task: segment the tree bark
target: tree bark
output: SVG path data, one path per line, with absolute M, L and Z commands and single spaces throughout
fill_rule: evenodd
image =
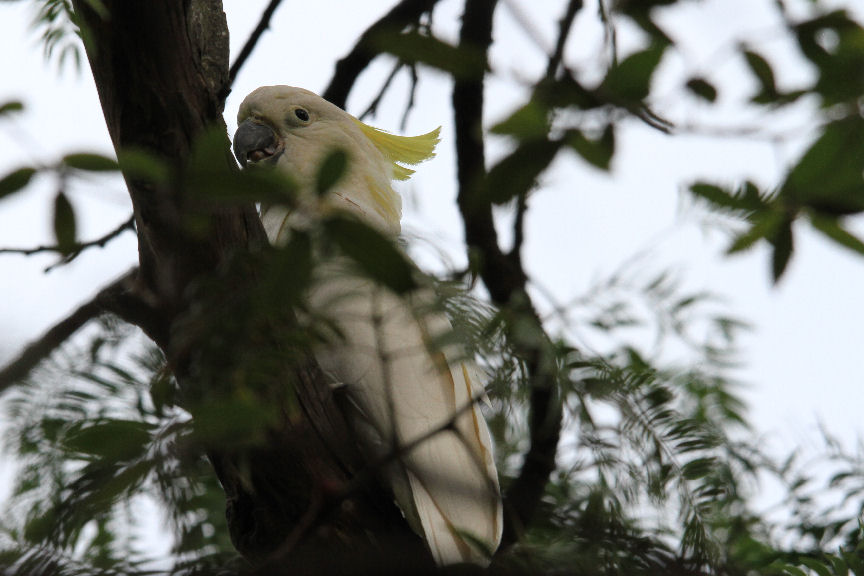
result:
M 249 314 L 261 283 L 266 238 L 253 203 L 205 206 L 190 196 L 182 178 L 199 137 L 209 130 L 227 131 L 222 115 L 228 85 L 228 29 L 219 0 L 103 0 L 109 16 L 103 18 L 84 0 L 73 0 L 110 136 L 120 157 L 124 150 L 139 149 L 167 163 L 171 173 L 166 182 L 124 173 L 134 209 L 138 233 L 140 271 L 128 298 L 138 303 L 125 315 L 121 305 L 115 312 L 142 327 L 164 352 L 196 420 L 195 406 L 215 398 L 232 397 L 240 384 L 250 386 L 263 406 L 274 406 L 279 418 L 269 421 L 259 439 L 204 446 L 225 489 L 232 541 L 242 554 L 263 566 L 314 565 L 322 560 L 321 550 L 335 567 L 348 557 L 397 544 L 423 565 L 425 552 L 387 494 L 377 484 L 337 501 L 330 499 L 363 466 L 334 397 L 307 353 L 289 348 L 278 336 L 293 316 L 289 309 L 265 316 Z M 272 366 L 255 373 L 256 382 L 238 382 L 238 371 L 265 361 Z M 223 168 L 235 169 L 225 134 Z M 217 328 L 237 328 L 226 342 Z M 150 312 L 142 319 L 142 305 Z

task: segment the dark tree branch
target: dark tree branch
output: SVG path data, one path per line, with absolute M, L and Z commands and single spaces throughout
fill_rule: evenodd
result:
M 570 0 L 565 13 L 559 23 L 559 32 L 554 51 L 549 58 L 546 71 L 546 80 L 554 81 L 558 68 L 562 65 L 565 47 L 575 18 L 583 4 L 582 0 Z M 513 225 L 514 242 L 508 258 L 513 259 L 521 258 L 521 250 L 524 243 L 524 231 L 525 217 L 528 206 L 528 190 L 517 195 L 516 213 Z
M 363 120 L 368 116 L 377 114 L 377 109 L 380 103 L 395 77 L 405 64 L 401 61 L 397 61 L 378 93 L 369 104 L 364 112 L 359 115 L 358 119 Z
M 524 232 L 525 222 L 525 217 L 528 207 L 528 193 L 523 193 L 518 195 L 516 203 L 516 212 L 513 224 L 513 232 L 514 238 L 512 247 L 508 256 L 511 259 L 520 257 L 521 252 L 524 242 L 525 236 Z
M 583 5 L 583 0 L 569 0 L 565 13 L 559 22 L 559 32 L 554 51 L 549 59 L 546 72 L 546 76 L 551 79 L 555 76 L 559 67 L 563 61 L 564 51 L 575 17 L 581 9 Z
M 137 269 L 133 269 L 101 290 L 92 299 L 81 305 L 71 314 L 56 324 L 24 349 L 15 359 L 0 370 L 0 393 L 27 377 L 42 361 L 46 359 L 76 332 L 91 320 L 105 312 L 119 310 L 117 304 L 124 293 L 128 292 L 137 273 Z
M 333 76 L 328 86 L 323 92 L 322 97 L 340 107 L 345 108 L 348 95 L 354 84 L 361 73 L 380 52 L 374 45 L 374 40 L 383 32 L 395 30 L 399 31 L 408 25 L 416 24 L 424 13 L 429 12 L 433 9 L 438 0 L 402 0 L 385 15 L 368 28 L 360 37 L 351 52 L 338 62 Z
M 232 87 L 235 80 L 240 71 L 252 53 L 263 34 L 269 27 L 272 16 L 283 0 L 271 0 L 263 12 L 257 25 L 246 42 L 235 60 L 230 67 L 228 77 L 228 91 Z
M 527 291 L 527 281 L 518 247 L 505 255 L 500 247 L 492 216 L 492 207 L 487 190 L 482 122 L 483 114 L 483 76 L 471 78 L 458 78 L 454 80 L 453 103 L 456 129 L 457 169 L 459 188 L 457 199 L 463 220 L 469 259 L 476 267 L 494 303 L 501 308 L 508 320 L 508 335 L 517 355 L 525 364 L 529 378 L 530 394 L 530 447 L 518 476 L 504 493 L 505 513 L 502 549 L 517 541 L 538 507 L 550 474 L 555 468 L 555 459 L 561 427 L 562 409 L 558 395 L 555 352 Z M 487 51 L 492 41 L 492 19 L 497 0 L 467 0 L 460 35 L 460 48 Z M 522 191 L 517 221 L 521 228 L 525 210 L 524 197 L 527 191 Z
M 72 245 L 71 250 L 67 247 L 62 247 L 55 245 L 49 245 L 39 246 L 32 248 L 0 248 L 0 254 L 18 254 L 27 256 L 45 252 L 60 253 L 64 254 L 63 258 L 57 263 L 53 264 L 46 269 L 47 272 L 59 265 L 66 264 L 78 257 L 83 251 L 89 248 L 94 247 L 104 248 L 107 243 L 115 238 L 125 231 L 130 230 L 134 231 L 134 216 L 130 216 L 128 220 L 99 238 L 89 241 Z
M 407 125 L 409 115 L 415 104 L 416 93 L 419 79 L 418 74 L 417 67 L 414 63 L 409 66 L 411 81 L 411 86 L 409 92 L 409 97 L 404 110 L 400 123 L 400 130 L 404 131 Z

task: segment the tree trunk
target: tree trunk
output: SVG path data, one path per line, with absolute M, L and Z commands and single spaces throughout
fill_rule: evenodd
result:
M 255 371 L 255 382 L 241 381 L 255 393 L 260 405 L 274 407 L 277 418 L 268 421 L 260 437 L 225 443 L 202 441 L 225 490 L 232 541 L 243 555 L 263 566 L 284 568 L 289 560 L 293 573 L 303 569 L 358 569 L 360 558 L 388 558 L 380 550 L 400 546 L 402 557 L 411 557 L 412 566 L 429 566 L 429 557 L 379 484 L 369 483 L 344 497 L 343 488 L 363 466 L 332 392 L 323 381 L 316 365 L 301 351 L 286 349 L 281 322 L 292 322 L 290 309 L 265 316 L 248 313 L 260 291 L 262 252 L 267 242 L 253 203 L 202 207 L 183 186 L 183 175 L 198 137 L 214 128 L 224 135 L 226 129 L 222 114 L 228 87 L 228 30 L 219 0 L 104 0 L 108 15 L 103 19 L 86 0 L 73 0 L 111 139 L 122 161 L 123 150 L 138 149 L 165 161 L 170 168 L 167 182 L 124 173 L 134 209 L 138 234 L 140 270 L 127 315 L 121 307 L 117 313 L 141 326 L 163 351 L 197 422 L 195 407 L 215 398 L 232 398 L 238 388 L 238 373 L 266 360 L 268 368 Z M 224 140 L 224 164 L 235 170 L 226 133 Z M 236 330 L 227 342 L 219 330 Z

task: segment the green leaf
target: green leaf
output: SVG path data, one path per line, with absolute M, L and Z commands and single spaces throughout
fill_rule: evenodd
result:
M 683 477 L 689 480 L 694 480 L 708 476 L 717 465 L 716 459 L 712 457 L 706 457 L 702 458 L 697 458 L 684 464 L 681 469 L 681 473 Z
M 648 96 L 652 77 L 654 72 L 661 60 L 667 45 L 660 43 L 655 43 L 648 48 L 630 55 L 609 71 L 601 86 L 602 90 L 609 92 L 622 99 L 636 102 L 643 100 Z
M 860 73 L 864 66 L 864 28 L 844 10 L 837 10 L 797 23 L 793 28 L 802 52 L 816 68 L 819 76 L 811 91 L 821 95 L 823 108 L 840 103 L 852 103 L 864 93 L 864 76 Z M 827 45 L 822 41 L 826 34 L 832 36 L 835 40 L 831 45 Z
M 718 94 L 717 90 L 713 85 L 703 78 L 699 77 L 693 77 L 687 81 L 686 86 L 688 90 L 698 97 L 708 102 L 712 103 L 716 101 Z
M 548 109 L 533 100 L 517 110 L 506 119 L 492 127 L 490 131 L 496 134 L 509 135 L 520 140 L 542 139 L 547 136 L 549 128 Z
M 13 113 L 22 111 L 24 107 L 22 102 L 14 100 L 8 101 L 0 104 L 0 116 Z
M 733 190 L 714 184 L 700 181 L 690 185 L 689 190 L 696 197 L 707 201 L 711 207 L 736 213 L 746 216 L 753 212 L 763 210 L 769 206 L 768 195 L 761 192 L 754 183 L 747 181 L 737 189 Z
M 802 557 L 800 559 L 801 564 L 802 564 L 817 574 L 817 576 L 832 576 L 831 570 L 826 563 L 812 558 Z
M 808 574 L 803 570 L 797 567 L 790 565 L 784 565 L 784 571 L 787 575 L 792 576 L 808 576 Z
M 844 228 L 838 219 L 817 215 L 819 214 L 810 214 L 810 220 L 813 227 L 835 242 L 864 256 L 864 242 L 860 239 Z
M 760 84 L 760 88 L 756 95 L 751 98 L 752 102 L 764 104 L 771 103 L 776 100 L 779 95 L 776 86 L 775 77 L 771 66 L 764 57 L 750 50 L 744 50 L 743 54 L 750 69 Z
M 828 215 L 848 215 L 864 211 L 864 126 L 864 118 L 856 116 L 833 122 L 826 127 L 824 132 L 811 146 L 789 173 L 780 192 L 790 197 L 793 201 Z
M 574 130 L 569 133 L 566 142 L 571 147 L 586 161 L 596 167 L 606 171 L 610 169 L 611 160 L 614 154 L 615 146 L 615 136 L 613 124 L 608 124 L 604 130 L 600 138 L 596 140 L 589 139 L 580 131 Z
M 414 266 L 389 238 L 365 224 L 345 216 L 334 216 L 323 223 L 329 238 L 337 244 L 341 251 L 357 263 L 363 271 L 373 279 L 397 293 L 404 293 L 416 287 L 414 276 Z
M 792 231 L 793 220 L 791 217 L 787 217 L 778 228 L 773 237 L 769 238 L 773 246 L 772 261 L 772 275 L 774 283 L 778 283 L 786 269 L 791 258 L 793 250 L 793 229 Z
M 9 173 L 0 180 L 0 199 L 20 190 L 25 187 L 36 173 L 36 169 L 29 167 L 21 167 Z
M 553 160 L 562 146 L 562 140 L 528 140 L 520 143 L 516 149 L 497 163 L 489 170 L 487 178 L 487 192 L 489 200 L 496 204 L 504 204 L 516 197 L 529 191 L 535 184 L 537 179 Z
M 316 191 L 319 195 L 323 195 L 331 189 L 344 175 L 346 171 L 348 163 L 348 158 L 346 152 L 341 149 L 331 151 L 320 164 L 316 178 Z
M 268 426 L 272 426 L 279 416 L 279 408 L 256 397 L 252 394 L 239 389 L 230 397 L 219 397 L 212 394 L 202 403 L 189 407 L 193 416 L 194 436 L 206 445 L 220 447 L 255 444 L 264 441 Z
M 775 236 L 783 221 L 783 215 L 781 211 L 777 210 L 772 210 L 766 212 L 760 213 L 749 230 L 737 236 L 727 250 L 727 255 L 738 253 L 748 249 L 761 239 L 769 239 Z
M 230 156 L 229 147 L 230 143 L 224 129 L 214 128 L 203 133 L 196 139 L 184 176 L 184 185 L 191 195 L 195 196 L 197 200 L 233 204 L 245 202 L 260 202 L 268 204 L 279 204 L 292 203 L 294 191 L 296 187 L 292 181 L 280 172 L 268 166 L 254 166 L 239 172 Z
M 91 153 L 75 153 L 66 155 L 62 160 L 64 164 L 72 168 L 85 171 L 114 171 L 119 170 L 119 166 L 116 160 L 102 155 Z
M 64 447 L 76 454 L 98 458 L 103 458 L 109 461 L 126 461 L 140 456 L 151 438 L 151 426 L 143 422 L 132 420 L 113 419 L 94 423 L 86 424 L 75 429 L 68 434 L 64 440 Z
M 420 34 L 415 32 L 401 33 L 395 33 L 391 30 L 374 35 L 371 40 L 373 49 L 391 54 L 402 61 L 410 64 L 421 63 L 446 72 L 457 78 L 481 78 L 487 68 L 485 55 L 483 51 L 472 47 L 457 47 L 430 36 Z
M 61 191 L 56 196 L 54 202 L 54 210 L 53 225 L 56 241 L 61 252 L 67 253 L 73 249 L 76 239 L 76 222 L 74 210 L 67 196 Z
M 146 181 L 151 183 L 163 185 L 168 183 L 170 172 L 167 163 L 162 159 L 153 154 L 143 150 L 135 149 L 124 149 L 118 152 L 118 163 L 120 168 L 126 176 L 133 179 Z

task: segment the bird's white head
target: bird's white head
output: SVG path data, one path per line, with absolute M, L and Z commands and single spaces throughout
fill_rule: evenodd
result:
M 273 165 L 290 176 L 298 184 L 299 202 L 315 204 L 319 210 L 344 209 L 353 212 L 370 224 L 392 233 L 399 233 L 401 214 L 401 199 L 391 186 L 391 180 L 407 180 L 414 171 L 407 167 L 433 157 L 435 147 L 439 140 L 439 128 L 423 135 L 411 137 L 399 136 L 366 125 L 343 110 L 308 90 L 287 86 L 264 86 L 250 93 L 241 104 L 238 115 L 238 128 L 234 140 L 234 151 L 242 166 L 255 165 Z M 335 150 L 343 150 L 349 159 L 345 173 L 325 197 L 319 200 L 315 192 L 316 178 L 322 161 Z

